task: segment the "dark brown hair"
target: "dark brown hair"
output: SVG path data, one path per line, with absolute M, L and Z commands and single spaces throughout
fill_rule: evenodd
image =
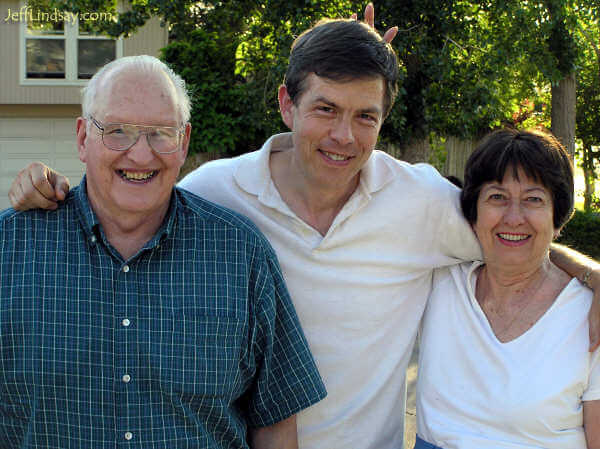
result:
M 526 176 L 544 186 L 552 195 L 553 215 L 553 222 L 555 229 L 560 229 L 572 216 L 574 204 L 574 189 L 572 164 L 567 152 L 557 139 L 550 134 L 534 131 L 527 131 L 511 129 L 494 131 L 482 141 L 468 159 L 465 170 L 464 185 L 461 195 L 461 206 L 465 217 L 473 225 L 477 219 L 477 201 L 483 184 L 494 181 L 501 182 L 508 170 L 512 170 L 517 179 L 517 170 L 522 169 Z
M 384 118 L 389 113 L 397 93 L 397 83 L 399 75 L 399 67 L 397 57 L 391 46 L 366 24 L 353 20 L 337 19 L 339 20 L 324 19 L 297 37 L 292 46 L 289 62 L 284 81 L 288 93 L 295 105 L 306 87 L 303 80 L 312 72 L 318 76 L 341 82 L 358 79 L 382 77 L 385 85 L 383 105 Z

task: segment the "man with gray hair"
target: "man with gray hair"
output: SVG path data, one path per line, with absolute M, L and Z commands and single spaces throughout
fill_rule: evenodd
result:
M 186 155 L 190 133 L 190 105 L 183 81 L 155 57 L 126 57 L 108 64 L 93 77 L 84 93 L 83 116 L 77 119 L 77 145 L 80 158 L 86 165 L 86 176 L 56 210 L 19 212 L 10 209 L 0 213 L 0 439 L 2 448 L 169 448 L 297 448 L 295 413 L 324 398 L 325 392 L 284 283 L 275 254 L 257 227 L 241 216 L 173 186 Z

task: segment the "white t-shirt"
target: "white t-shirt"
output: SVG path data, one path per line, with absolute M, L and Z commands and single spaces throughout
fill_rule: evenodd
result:
M 433 287 L 422 326 L 417 393 L 417 423 L 419 437 L 445 449 L 506 449 L 511 448 L 586 449 L 582 401 L 600 399 L 600 350 L 590 355 L 587 315 L 592 302 L 592 292 L 573 278 L 553 304 L 532 328 L 514 340 L 503 344 L 497 339 L 474 294 L 477 275 L 475 271 L 481 261 L 453 266 L 435 271 Z
M 374 152 L 361 172 L 359 186 L 339 213 L 324 237 L 295 215 L 281 198 L 270 176 L 269 159 L 270 151 L 283 151 L 292 147 L 291 133 L 272 136 L 261 150 L 235 158 L 207 163 L 186 177 L 180 186 L 249 217 L 267 237 L 277 253 L 295 307 L 328 392 L 327 398 L 297 415 L 300 449 L 402 449 L 405 406 L 405 372 L 431 285 L 432 269 L 479 257 L 479 246 L 459 209 L 458 190 L 427 165 L 409 165 L 378 151 Z

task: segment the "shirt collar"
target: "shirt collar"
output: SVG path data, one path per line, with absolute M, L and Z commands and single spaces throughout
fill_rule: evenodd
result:
M 89 202 L 87 191 L 87 182 L 86 175 L 84 175 L 75 194 L 79 218 L 85 232 L 92 242 L 95 242 L 97 238 L 101 238 L 106 242 L 99 221 Z M 153 238 L 145 245 L 143 249 L 154 247 L 162 240 L 171 234 L 175 225 L 176 217 L 179 209 L 178 205 L 181 200 L 178 190 L 174 188 L 172 193 L 168 210 L 161 226 Z
M 234 178 L 240 187 L 247 192 L 262 197 L 267 197 L 275 187 L 271 179 L 269 162 L 271 152 L 280 151 L 289 151 L 293 148 L 292 131 L 271 136 L 259 151 L 250 153 L 243 157 L 234 174 Z M 360 179 L 360 189 L 370 194 L 377 192 L 393 179 L 395 175 L 389 164 L 380 157 L 380 151 L 375 150 L 371 155 L 362 169 Z
M 96 215 L 92 209 L 87 195 L 87 182 L 86 175 L 84 175 L 75 194 L 75 199 L 80 220 L 86 233 L 90 237 L 95 234 L 97 226 L 99 226 L 99 221 Z

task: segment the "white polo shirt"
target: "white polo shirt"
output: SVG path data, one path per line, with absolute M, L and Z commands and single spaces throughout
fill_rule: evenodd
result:
M 180 186 L 249 217 L 267 237 L 277 253 L 286 281 L 308 341 L 328 391 L 327 398 L 297 415 L 300 449 L 402 449 L 406 392 L 405 373 L 429 292 L 434 268 L 480 257 L 479 245 L 460 211 L 457 189 L 428 164 L 411 165 L 397 160 L 382 152 L 374 151 L 361 172 L 359 186 L 336 217 L 325 237 L 296 216 L 282 199 L 271 179 L 268 157 L 272 151 L 286 151 L 292 148 L 291 133 L 273 135 L 260 150 L 232 159 L 218 160 L 203 165 L 183 179 Z

